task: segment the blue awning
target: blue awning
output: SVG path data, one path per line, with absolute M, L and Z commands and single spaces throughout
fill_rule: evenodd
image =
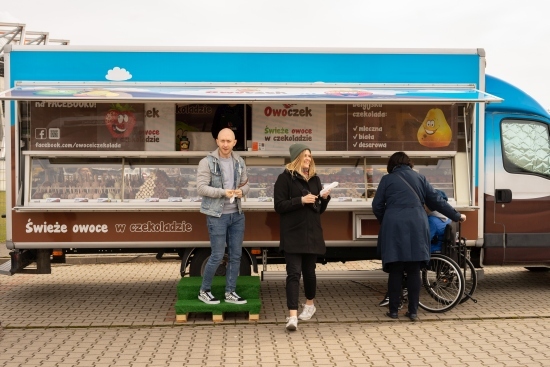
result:
M 113 84 L 109 83 L 82 83 L 78 84 L 56 83 L 35 83 L 27 82 L 0 93 L 0 100 L 63 100 L 101 101 L 128 101 L 135 102 L 158 101 L 178 101 L 222 103 L 231 102 L 295 102 L 338 103 L 374 103 L 425 102 L 436 103 L 481 102 L 486 103 L 503 101 L 502 99 L 469 86 L 450 85 L 378 86 L 315 83 L 311 84 L 258 84 L 240 83 L 213 85 L 162 84 L 144 83 Z

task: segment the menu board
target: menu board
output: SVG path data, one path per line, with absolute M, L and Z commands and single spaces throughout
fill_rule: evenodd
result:
M 327 105 L 327 117 L 326 121 L 327 141 L 327 151 L 428 151 L 457 151 L 457 109 L 450 105 L 417 105 L 353 104 L 351 105 Z

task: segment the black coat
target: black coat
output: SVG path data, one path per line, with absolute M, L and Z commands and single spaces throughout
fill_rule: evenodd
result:
M 438 211 L 454 221 L 460 220 L 460 214 L 438 194 L 424 176 L 416 172 L 407 166 L 397 166 L 391 174 L 383 176 L 378 187 L 372 203 L 373 211 L 381 225 L 378 237 L 378 249 L 381 254 L 383 269 L 387 271 L 387 263 L 402 261 L 417 261 L 428 262 L 430 258 L 430 249 L 429 226 L 426 212 L 423 207 L 424 202 L 432 210 Z M 412 187 L 418 196 L 412 190 L 399 176 L 403 177 Z
M 320 196 L 317 202 L 317 209 L 313 209 L 313 204 L 307 204 L 303 205 L 301 201 L 302 193 L 304 189 L 317 196 L 322 189 L 322 184 L 318 176 L 312 176 L 307 183 L 299 174 L 291 175 L 290 171 L 286 170 L 278 176 L 274 188 L 274 204 L 275 210 L 280 216 L 280 250 L 290 253 L 317 254 L 320 255 L 324 254 L 326 250 L 321 224 L 320 215 L 325 211 L 330 200 L 330 196 L 324 199 Z

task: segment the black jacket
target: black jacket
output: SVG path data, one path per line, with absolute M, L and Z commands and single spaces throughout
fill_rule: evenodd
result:
M 307 183 L 299 174 L 291 175 L 290 171 L 286 170 L 278 176 L 274 189 L 274 204 L 275 210 L 280 216 L 280 250 L 290 253 L 316 254 L 321 255 L 325 253 L 326 249 L 321 224 L 320 215 L 325 211 L 330 200 L 330 196 L 324 200 L 320 195 L 315 208 L 313 204 L 301 204 L 302 191 L 306 190 L 318 196 L 322 188 L 321 182 L 318 176 L 312 176 Z

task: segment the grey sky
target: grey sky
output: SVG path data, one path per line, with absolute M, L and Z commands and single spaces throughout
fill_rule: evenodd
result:
M 521 2 L 508 0 L 463 0 L 457 3 L 438 0 L 395 0 L 391 1 L 345 0 L 334 1 L 320 0 L 280 0 L 276 1 L 252 0 L 206 0 L 198 1 L 158 0 L 146 3 L 127 0 L 97 0 L 93 1 L 57 0 L 5 0 L 0 10 L 0 21 L 25 23 L 28 31 L 48 31 L 51 38 L 69 39 L 73 45 L 208 46 L 266 46 L 289 47 L 304 46 L 327 47 L 452 48 L 484 48 L 487 55 L 487 73 L 512 83 L 533 96 L 544 107 L 550 110 L 550 47 L 550 23 L 547 13 L 539 1 L 527 0 Z

